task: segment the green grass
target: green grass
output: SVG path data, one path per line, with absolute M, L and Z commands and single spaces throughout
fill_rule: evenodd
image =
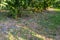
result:
M 60 25 L 60 13 L 57 13 L 57 14 L 50 17 L 50 21 L 54 24 L 56 25 Z
M 37 14 L 38 17 L 37 18 L 32 16 L 33 18 L 32 18 L 34 22 L 35 20 L 38 20 L 36 21 L 37 24 L 40 24 L 38 25 L 39 27 L 35 29 L 37 31 L 40 32 L 40 31 L 44 33 L 45 32 L 47 33 L 47 35 L 51 35 L 48 33 L 49 31 L 48 31 L 49 29 L 54 33 L 51 34 L 52 36 L 55 36 L 55 34 L 54 34 L 57 30 L 56 30 L 57 27 L 58 26 L 60 25 L 60 9 L 54 9 L 54 11 L 53 12 L 47 12 L 47 14 L 45 14 L 46 12 L 44 12 L 44 14 Z M 43 37 L 42 38 L 40 36 L 43 36 L 38 33 L 34 31 L 34 27 L 33 30 L 30 28 L 29 27 L 24 27 L 22 26 L 22 27 L 19 27 L 19 29 L 9 29 L 9 31 L 8 31 L 8 35 L 7 35 L 9 40 L 13 40 L 16 39 L 16 40 L 43 40 Z M 3 16 L 1 15 L 0 20 L 2 19 L 3 20 L 5 21 L 6 19 L 4 18 L 4 15 Z M 45 29 L 43 29 L 43 31 L 41 31 L 42 29 L 41 30 L 39 25 L 42 25 L 42 28 L 45 28 Z M 27 25 L 29 25 L 28 23 L 32 22 L 32 20 L 29 21 L 28 19 L 27 22 L 28 22 Z M 32 11 L 31 13 L 30 16 L 32 15 Z M 23 13 L 24 14 L 26 15 L 25 12 Z M 29 12 L 28 13 L 26 12 L 28 14 Z M 49 28 L 47 29 L 47 28 Z M 52 29 L 54 29 L 52 30 Z M 34 18 L 35 18 L 35 19 Z M 1 28 L 1 27 L 0 27 Z M 46 27 L 46 28 L 45 27 Z M 40 29 L 40 30 L 39 29 Z M 46 31 L 47 31 L 47 32 Z
M 60 8 L 55 8 L 54 11 L 60 11 Z

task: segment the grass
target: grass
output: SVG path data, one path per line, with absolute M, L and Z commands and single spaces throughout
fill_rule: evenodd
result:
M 25 27 L 20 27 L 20 29 L 18 31 L 16 30 L 12 32 L 9 31 L 8 34 L 8 39 L 11 40 L 36 40 L 34 39 L 39 40 L 43 40 L 41 37 L 37 36 L 38 34 L 30 30 L 29 28 Z M 12 30 L 13 30 L 13 29 L 12 28 Z
M 25 16 L 23 16 L 24 18 L 21 19 L 20 18 L 18 22 L 21 23 L 21 21 L 20 20 L 22 20 L 22 19 L 26 20 L 25 22 L 22 22 L 23 23 L 27 24 L 27 25 L 21 27 L 19 26 L 19 28 L 18 29 L 14 29 L 14 28 L 9 29 L 7 37 L 8 40 L 44 40 L 46 36 L 47 37 L 48 34 L 49 36 L 56 36 L 56 34 L 55 34 L 57 30 L 56 30 L 57 26 L 59 26 L 60 25 L 60 9 L 54 9 L 54 11 L 48 11 L 48 12 L 41 13 L 41 14 L 39 13 L 36 14 L 36 16 L 33 16 L 34 14 L 33 15 L 32 14 L 30 14 L 30 17 L 32 15 L 32 19 L 28 19 L 28 20 L 26 20 L 28 18 L 24 19 L 25 18 Z M 35 28 L 32 28 L 34 25 L 32 27 L 29 27 L 29 24 L 31 24 L 32 22 L 34 22 L 38 24 L 38 27 L 36 27 L 36 29 Z M 5 20 L 7 21 L 7 19 L 4 19 L 4 17 L 3 17 L 4 15 L 3 16 L 1 15 L 1 18 L 0 19 L 3 19 L 3 22 Z M 29 11 L 28 13 L 26 12 L 27 14 L 30 13 Z M 26 15 L 25 12 L 23 14 Z M 50 39 L 53 39 L 53 38 L 50 38 Z M 42 34 L 39 33 L 42 33 Z M 1 29 L 1 27 L 0 28 Z M 41 27 L 43 27 L 41 28 Z M 54 29 L 52 30 L 52 29 Z M 37 31 L 39 31 L 37 32 Z M 40 32 L 40 31 L 42 31 Z M 31 12 L 32 13 L 32 12 Z M 3 17 L 3 18 L 2 17 Z M 28 27 L 27 26 L 28 26 Z M 43 35 L 42 34 L 43 34 Z
M 54 11 L 60 11 L 60 8 L 55 8 Z

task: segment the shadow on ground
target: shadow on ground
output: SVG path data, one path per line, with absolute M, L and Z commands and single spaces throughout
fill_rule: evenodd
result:
M 60 29 L 60 19 L 59 18 L 60 18 L 60 11 L 46 11 L 41 13 L 36 13 L 35 11 L 33 14 L 30 14 L 30 16 L 29 17 L 25 17 L 26 15 L 24 17 L 20 18 L 18 20 L 10 19 L 10 18 L 5 18 L 5 14 L 3 14 L 2 12 L 0 12 L 1 17 L 3 17 L 3 20 L 0 21 L 0 40 L 59 40 L 60 36 L 57 35 L 60 35 L 60 33 L 59 33 L 60 31 L 59 30 Z M 26 13 L 26 12 L 23 12 L 23 13 Z M 3 16 L 1 14 L 3 14 Z M 29 15 L 28 13 L 30 12 L 27 13 Z M 5 12 L 4 12 L 5 13 Z M 32 12 L 31 13 L 32 13 Z M 53 29 L 53 30 L 52 30 Z

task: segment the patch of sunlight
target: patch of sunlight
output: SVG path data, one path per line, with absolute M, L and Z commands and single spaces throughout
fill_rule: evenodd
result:
M 35 33 L 35 35 L 33 34 L 31 35 L 38 37 L 38 38 L 42 38 L 44 40 L 48 39 L 44 36 L 39 34 L 38 34 L 32 31 L 34 33 Z M 48 38 L 50 40 L 54 40 L 52 38 Z
M 50 40 L 54 40 L 51 38 L 47 38 L 44 36 L 39 34 L 35 34 L 37 35 L 33 35 L 39 38 L 42 38 L 44 40 L 49 39 Z
M 16 40 L 16 39 L 9 31 L 8 33 L 8 39 L 11 40 Z
M 18 37 L 17 35 L 18 40 L 27 40 L 22 38 L 23 37 Z
M 0 12 L 9 12 L 9 10 L 0 10 Z
M 11 40 L 27 40 L 22 38 L 23 37 L 17 37 L 19 36 L 14 37 L 13 34 L 12 35 L 9 31 L 8 34 L 8 39 Z
M 26 26 L 21 27 L 25 30 L 27 30 L 32 34 L 30 35 L 34 36 L 38 38 L 42 38 L 44 40 L 53 40 L 53 38 L 47 38 L 45 37 L 47 36 L 41 35 L 35 32 L 30 28 L 29 28 Z M 18 38 L 23 40 L 23 39 L 18 37 Z
M 49 8 L 46 10 L 51 11 L 60 11 L 60 9 L 54 8 Z
M 44 40 L 48 40 L 46 39 L 50 40 L 54 40 L 51 38 L 46 38 L 46 37 L 35 32 L 28 28 L 28 27 L 25 26 L 22 28 L 27 29 L 31 32 L 32 32 L 32 35 L 38 37 L 38 38 L 42 38 Z
M 54 11 L 60 11 L 60 9 L 54 9 Z

